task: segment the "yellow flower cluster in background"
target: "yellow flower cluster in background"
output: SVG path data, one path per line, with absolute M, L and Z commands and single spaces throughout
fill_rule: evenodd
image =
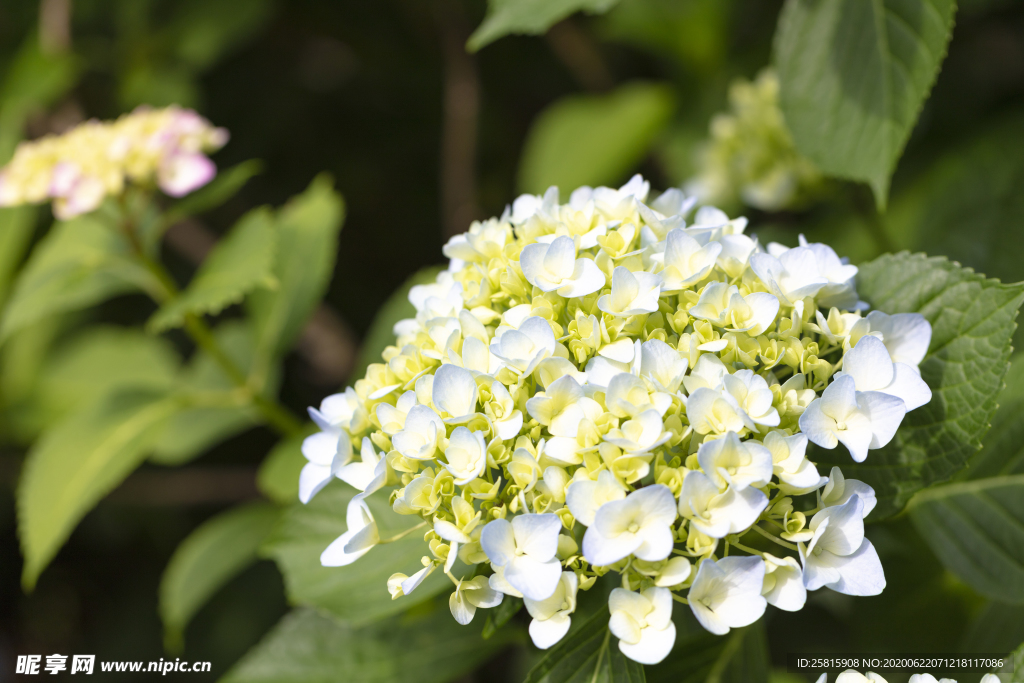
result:
M 173 106 L 161 109 L 140 107 L 112 122 L 88 121 L 60 135 L 51 135 L 19 145 L 11 162 L 0 171 L 0 207 L 52 201 L 55 217 L 67 219 L 96 209 L 106 197 L 119 195 L 127 182 L 146 184 L 154 182 L 168 195 L 180 197 L 208 183 L 216 175 L 216 167 L 206 154 L 222 147 L 228 140 L 227 130 L 215 126 L 194 111 Z
M 687 188 L 705 203 L 722 206 L 735 206 L 741 201 L 750 206 L 768 211 L 798 208 L 822 189 L 823 178 L 813 163 L 799 154 L 787 129 L 779 105 L 779 81 L 773 70 L 767 69 L 760 73 L 755 81 L 737 80 L 729 89 L 730 112 L 716 115 L 710 125 L 710 139 L 699 152 L 697 176 Z

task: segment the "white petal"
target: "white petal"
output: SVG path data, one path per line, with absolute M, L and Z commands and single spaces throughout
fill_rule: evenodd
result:
M 529 627 L 529 633 L 535 646 L 541 649 L 548 649 L 559 642 L 569 630 L 571 623 L 571 618 L 567 615 L 559 613 L 544 621 L 533 619 Z
M 505 578 L 511 585 L 522 593 L 524 597 L 533 600 L 543 600 L 551 596 L 557 587 L 561 576 L 561 565 L 557 559 L 551 559 L 545 562 L 539 561 L 527 555 L 513 557 L 505 567 Z
M 499 566 L 505 566 L 515 556 L 516 550 L 515 540 L 511 523 L 504 519 L 495 519 L 484 526 L 480 536 L 481 547 L 491 562 Z
M 574 270 L 571 281 L 557 290 L 558 295 L 566 298 L 583 297 L 598 291 L 606 285 L 606 279 L 604 274 L 594 261 L 588 258 L 581 258 L 576 260 Z
M 866 538 L 856 553 L 842 557 L 825 552 L 821 553 L 821 558 L 826 558 L 823 563 L 832 568 L 838 570 L 839 580 L 828 585 L 832 590 L 849 595 L 860 596 L 878 595 L 884 590 L 886 583 L 882 565 L 872 544 Z
M 583 553 L 586 560 L 594 566 L 603 566 L 612 564 L 628 556 L 642 543 L 642 539 L 633 534 L 623 534 L 613 539 L 609 539 L 601 535 L 595 527 L 589 527 L 586 532 L 583 541 Z
M 521 514 L 512 519 L 511 524 L 514 534 L 516 548 L 538 561 L 543 562 L 553 558 L 557 550 L 558 536 L 562 526 L 560 518 L 554 513 L 536 514 Z
M 330 466 L 319 465 L 312 462 L 306 464 L 300 472 L 299 481 L 299 498 L 302 503 L 308 503 L 311 498 L 325 486 L 330 482 L 333 477 Z
M 627 657 L 642 664 L 649 665 L 657 664 L 665 659 L 671 651 L 674 645 L 676 637 L 676 631 L 674 623 L 670 622 L 666 628 L 659 630 L 648 628 L 642 629 L 640 642 L 632 644 L 619 640 L 619 650 Z
M 932 397 L 931 390 L 918 373 L 917 369 L 905 363 L 894 363 L 895 376 L 892 381 L 883 391 L 904 401 L 907 411 L 913 410 L 930 402 Z
M 475 412 L 478 395 L 478 391 L 476 383 L 471 372 L 454 364 L 445 364 L 440 367 L 434 375 L 432 390 L 432 401 L 439 410 L 446 412 L 454 418 L 465 416 Z
M 858 408 L 867 415 L 870 421 L 871 439 L 869 447 L 873 449 L 882 447 L 889 443 L 895 434 L 906 413 L 906 404 L 900 399 L 884 393 L 871 391 L 857 394 Z

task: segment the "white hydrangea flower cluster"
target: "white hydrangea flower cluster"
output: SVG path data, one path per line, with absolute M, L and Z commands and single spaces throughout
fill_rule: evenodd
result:
M 19 145 L 12 160 L 0 172 L 0 206 L 11 206 L 52 200 L 55 217 L 63 220 L 95 210 L 107 196 L 116 196 L 122 192 L 126 181 L 142 184 L 155 181 L 162 191 L 173 197 L 183 196 L 208 183 L 216 175 L 216 166 L 206 155 L 226 144 L 229 135 L 225 129 L 213 127 L 207 120 L 192 110 L 172 106 L 162 109 L 140 107 L 112 122 L 90 120 L 60 135 L 51 135 Z
M 354 386 L 309 411 L 322 431 L 306 440 L 299 496 L 305 502 L 335 476 L 359 490 L 348 511 L 348 531 L 322 553 L 324 566 L 348 565 L 382 541 L 365 498 L 383 489 L 397 513 L 423 517 L 425 552 L 419 572 L 394 574 L 388 584 L 394 598 L 410 594 L 432 571 L 445 571 L 454 583 L 451 612 L 463 624 L 508 596 L 522 597 L 532 620 L 529 633 L 540 648 L 552 647 L 568 631 L 578 594 L 611 570 L 621 574 L 622 587 L 610 592 L 610 627 L 626 656 L 648 665 L 662 660 L 673 647 L 672 600 L 687 602 L 701 625 L 717 635 L 758 620 L 769 603 L 786 610 L 801 610 L 807 591 L 825 587 L 851 595 L 876 595 L 886 585 L 878 556 L 864 534 L 863 519 L 875 505 L 874 490 L 834 469 L 825 478 L 804 455 L 809 440 L 827 449 L 843 443 L 857 462 L 890 441 L 906 412 L 926 403 L 932 395 L 916 369 L 929 345 L 931 327 L 920 315 L 863 313 L 853 282 L 857 271 L 823 244 L 761 245 L 745 232 L 746 222 L 705 206 L 688 222 L 695 201 L 674 189 L 648 202 L 649 185 L 638 175 L 620 189 L 581 187 L 562 205 L 555 187 L 542 196 L 520 196 L 501 218 L 475 223 L 443 248 L 452 263 L 433 283 L 412 288 L 409 297 L 418 315 L 395 325 L 397 340 Z
M 834 683 L 887 683 L 883 677 L 873 672 L 862 674 L 852 669 L 848 669 L 837 676 Z M 907 683 L 957 683 L 956 680 L 947 678 L 937 679 L 931 674 L 926 673 L 922 674 L 913 674 Z M 983 675 L 980 679 L 980 683 L 1001 683 L 997 675 L 989 673 Z M 815 683 L 827 683 L 827 674 L 822 674 Z

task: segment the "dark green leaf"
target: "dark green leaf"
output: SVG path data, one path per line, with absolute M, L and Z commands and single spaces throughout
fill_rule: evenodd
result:
M 21 47 L 13 62 L 7 69 L 0 92 L 0 164 L 5 164 L 24 134 L 25 122 L 30 115 L 49 106 L 74 86 L 78 78 L 79 70 L 78 58 L 73 53 L 47 54 L 41 51 L 36 36 L 32 35 Z
M 260 414 L 244 396 L 238 394 L 235 385 L 218 362 L 203 350 L 199 350 L 181 376 L 177 389 L 184 396 L 199 395 L 191 407 L 187 407 L 172 417 L 165 432 L 155 447 L 151 460 L 166 465 L 179 465 L 200 455 L 213 445 L 245 429 L 260 423 Z M 225 354 L 244 375 L 252 365 L 254 341 L 251 326 L 246 322 L 236 320 L 223 323 L 214 332 L 215 339 Z M 268 393 L 276 392 L 279 381 L 279 372 L 274 370 L 264 391 Z M 202 394 L 209 394 L 215 401 L 202 401 Z
M 1024 411 L 1024 356 L 1017 354 L 1011 361 L 1010 369 L 1006 376 L 1006 386 L 998 396 L 999 406 L 991 422 L 991 427 L 984 439 L 982 448 L 958 478 L 963 480 L 984 478 L 1015 474 L 1024 474 L 1024 420 L 1020 419 Z
M 135 290 L 161 292 L 162 287 L 147 270 L 130 258 L 128 242 L 93 215 L 87 215 L 69 221 L 56 223 L 47 236 L 37 244 L 16 282 L 0 328 L 0 341 L 9 337 L 11 333 L 31 323 L 53 314 L 86 308 L 113 296 Z
M 1010 652 L 1020 643 L 1024 642 L 1024 605 L 1012 605 L 992 600 L 980 610 L 973 619 L 960 648 L 961 652 Z
M 1022 643 L 1011 655 L 999 670 L 1000 676 L 1000 680 L 1006 683 L 1024 683 L 1024 643 Z
M 618 640 L 613 637 L 608 627 L 609 614 L 606 603 L 588 615 L 574 615 L 570 632 L 557 644 L 549 650 L 527 675 L 526 683 L 645 683 L 644 667 L 624 656 L 618 648 Z
M 401 320 L 414 317 L 416 313 L 415 307 L 409 302 L 408 295 L 411 288 L 415 285 L 433 283 L 441 269 L 437 267 L 427 267 L 417 272 L 407 279 L 398 289 L 394 291 L 379 309 L 360 347 L 359 353 L 351 376 L 354 380 L 364 377 L 369 364 L 382 362 L 381 356 L 386 347 L 395 343 L 394 324 Z
M 828 175 L 870 183 L 880 210 L 886 205 L 891 175 L 939 71 L 951 35 L 956 4 L 953 0 L 789 0 L 782 10 L 775 38 L 775 62 L 781 83 L 781 106 L 798 149 Z
M 272 212 L 265 207 L 247 213 L 225 238 L 219 242 L 202 265 L 187 288 L 153 315 L 147 325 L 151 331 L 160 332 L 183 324 L 187 315 L 199 315 L 216 314 L 229 305 L 240 303 L 244 296 L 256 288 L 273 288 L 276 284 L 273 274 L 273 266 L 277 235 Z
M 257 349 L 254 369 L 259 385 L 266 376 L 273 360 L 288 350 L 326 291 L 332 275 L 337 251 L 337 240 L 344 214 L 343 199 L 334 191 L 330 177 L 322 175 L 316 178 L 304 193 L 292 199 L 278 214 L 278 248 L 273 273 L 279 284 L 275 290 L 257 290 L 249 299 L 257 335 Z
M 522 192 L 542 193 L 554 184 L 566 193 L 582 185 L 609 185 L 619 182 L 644 159 L 656 138 L 668 122 L 674 108 L 673 89 L 663 84 L 636 82 L 619 87 L 609 94 L 568 96 L 554 103 L 538 115 L 527 137 L 519 167 L 518 184 Z
M 359 627 L 337 621 L 309 609 L 296 610 L 288 615 L 222 679 L 222 683 L 335 683 L 339 680 L 366 683 L 443 683 L 456 680 L 489 659 L 509 642 L 508 638 L 481 639 L 479 626 L 460 626 L 451 616 L 446 605 L 434 605 L 429 609 Z
M 645 667 L 648 683 L 768 683 L 771 668 L 768 647 L 763 619 L 745 628 L 733 629 L 725 636 L 715 636 L 702 628 L 687 607 L 679 607 L 673 616 L 677 627 L 677 638 L 674 649 L 661 664 Z
M 410 575 L 421 568 L 420 559 L 428 552 L 421 533 L 414 532 L 398 541 L 376 547 L 359 560 L 345 567 L 322 567 L 319 559 L 323 550 L 346 530 L 346 509 L 356 490 L 340 481 L 334 481 L 317 494 L 307 505 L 293 503 L 266 543 L 265 553 L 276 561 L 283 575 L 290 600 L 296 604 L 322 608 L 351 623 L 365 623 L 400 612 L 452 586 L 443 572 L 436 571 L 421 584 L 412 595 L 392 601 L 386 581 L 393 573 L 400 572 Z M 381 536 L 390 536 L 413 526 L 420 519 L 395 514 L 388 503 L 386 492 L 379 492 L 367 500 L 380 529 Z
M 315 430 L 311 424 L 302 434 L 286 437 L 280 440 L 263 460 L 257 474 L 257 484 L 261 492 L 271 500 L 279 504 L 288 505 L 298 500 L 298 481 L 301 470 L 307 462 L 300 451 L 303 439 Z
M 593 14 L 605 13 L 620 0 L 488 0 L 488 13 L 483 22 L 470 37 L 466 47 L 473 52 L 502 37 L 511 34 L 543 34 L 554 24 L 580 10 Z
M 37 210 L 30 206 L 0 208 L 0 312 L 6 300 L 10 285 L 30 243 L 36 225 Z
M 875 489 L 879 500 L 871 519 L 885 518 L 901 510 L 917 491 L 955 476 L 980 447 L 996 408 L 996 400 L 1006 374 L 1017 310 L 1024 298 L 1024 284 L 1008 285 L 986 278 L 945 259 L 905 253 L 884 256 L 860 266 L 858 285 L 860 295 L 874 308 L 887 313 L 920 312 L 932 325 L 933 335 L 929 352 L 919 369 L 934 393 L 930 403 L 908 414 L 892 442 L 882 449 L 872 450 L 864 463 L 854 463 L 843 449 L 815 450 L 815 461 L 840 466 L 846 476 L 865 481 Z
M 197 70 L 204 70 L 214 64 L 224 55 L 256 34 L 270 18 L 273 5 L 269 0 L 193 0 L 185 2 L 178 2 L 175 7 L 177 11 L 168 30 L 174 43 L 175 61 L 180 61 Z
M 1024 604 L 1024 474 L 947 485 L 927 490 L 917 495 L 909 507 L 911 518 L 944 566 L 981 594 L 1005 602 Z
M 193 616 L 216 592 L 244 569 L 257 560 L 257 550 L 281 513 L 278 508 L 264 503 L 255 503 L 231 509 L 208 520 L 198 527 L 178 546 L 170 560 L 162 578 L 160 588 L 160 612 L 165 628 L 165 643 L 170 650 L 179 651 L 183 645 L 185 628 Z
M 263 163 L 258 160 L 248 160 L 218 173 L 215 179 L 202 188 L 175 203 L 166 213 L 162 224 L 168 226 L 189 217 L 204 213 L 220 206 L 230 199 L 253 177 L 263 171 Z
M 498 607 L 488 613 L 482 635 L 483 639 L 489 639 L 499 630 L 509 622 L 522 608 L 524 604 L 522 599 L 506 595 Z
M 22 578 L 24 586 L 29 589 L 84 515 L 143 461 L 168 420 L 180 407 L 179 402 L 162 392 L 132 390 L 113 395 L 79 413 L 72 415 L 44 435 L 27 455 L 17 494 L 19 535 L 25 560 Z

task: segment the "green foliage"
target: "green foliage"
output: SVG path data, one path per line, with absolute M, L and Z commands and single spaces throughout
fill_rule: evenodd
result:
M 1005 602 L 1024 604 L 1024 474 L 947 485 L 928 490 L 915 497 L 909 509 L 915 525 L 931 546 L 936 555 L 945 566 L 981 594 Z
M 667 124 L 675 106 L 673 91 L 664 84 L 636 82 L 619 87 L 607 95 L 573 95 L 557 101 L 538 115 L 525 142 L 519 169 L 518 184 L 522 192 L 543 193 L 550 185 L 557 185 L 564 193 L 583 185 L 611 185 L 622 179 L 645 157 L 658 135 Z
M 961 647 L 962 652 L 1011 652 L 1019 643 L 1024 642 L 1024 605 L 1013 605 L 991 600 L 974 618 L 966 634 Z
M 609 616 L 607 604 L 587 616 L 582 614 L 575 616 L 569 633 L 546 653 L 527 675 L 525 683 L 581 683 L 597 681 L 605 681 L 609 683 L 645 683 L 644 666 L 625 657 L 618 648 L 618 640 L 613 637 L 608 627 Z
M 101 401 L 108 395 L 119 390 L 131 388 L 169 391 L 174 385 L 180 364 L 178 356 L 169 342 L 146 334 L 136 329 L 108 326 L 93 326 L 77 332 L 56 348 L 45 364 L 35 387 L 34 408 L 39 426 L 45 427 L 69 414 Z
M 489 639 L 510 621 L 524 606 L 523 600 L 512 596 L 506 595 L 498 606 L 492 611 L 487 614 L 487 618 L 482 633 L 483 639 Z
M 278 286 L 273 290 L 257 290 L 249 299 L 257 340 L 256 356 L 253 371 L 261 384 L 275 358 L 280 357 L 291 345 L 326 291 L 332 275 L 337 251 L 337 241 L 344 215 L 344 205 L 341 197 L 332 187 L 333 182 L 327 175 L 321 175 L 314 180 L 305 192 L 289 201 L 277 215 L 278 247 L 273 270 Z
M 0 208 L 0 311 L 5 303 L 11 281 L 29 245 L 35 227 L 37 213 L 35 207 L 25 206 L 10 208 Z
M 160 613 L 165 629 L 165 643 L 169 650 L 180 652 L 183 645 L 185 628 L 198 610 L 222 587 L 243 570 L 257 560 L 257 549 L 266 537 L 279 515 L 279 508 L 263 503 L 254 503 L 229 510 L 212 518 L 194 530 L 176 549 L 162 577 L 160 588 Z
M 0 341 L 7 339 L 13 332 L 50 315 L 86 308 L 113 296 L 135 290 L 141 290 L 153 293 L 161 291 L 162 287 L 152 274 L 131 257 L 128 243 L 95 213 L 64 222 L 56 223 L 49 233 L 37 244 L 16 281 L 0 327 Z
M 148 390 L 130 390 L 115 394 L 79 413 L 73 415 L 50 430 L 37 442 L 27 456 L 17 493 L 19 535 L 25 560 L 22 577 L 25 589 L 32 589 L 39 575 L 65 541 L 84 514 L 143 461 L 172 414 L 179 409 L 179 401 L 163 392 Z
M 667 658 L 658 665 L 646 667 L 647 680 L 651 683 L 768 683 L 770 672 L 770 660 L 763 619 L 745 628 L 733 629 L 724 637 L 714 636 L 702 628 L 687 607 L 676 611 L 674 618 L 678 632 L 675 646 Z
M 272 272 L 276 243 L 276 230 L 270 208 L 260 208 L 246 214 L 225 238 L 219 242 L 202 265 L 186 289 L 156 312 L 147 325 L 151 331 L 158 332 L 182 325 L 188 315 L 216 314 L 229 305 L 239 303 L 247 293 L 258 287 L 272 287 L 275 283 Z
M 1024 410 L 1024 357 L 1018 354 L 1011 361 L 1011 365 L 1005 380 L 1006 386 L 998 397 L 999 406 L 991 422 L 991 427 L 984 440 L 983 447 L 970 462 L 968 467 L 957 478 L 962 480 L 979 479 L 1003 475 L 1024 474 L 1024 422 L 1020 419 Z
M 301 445 L 304 438 L 315 431 L 313 426 L 309 425 L 302 433 L 286 437 L 280 440 L 263 460 L 257 474 L 257 484 L 261 492 L 270 500 L 281 505 L 291 505 L 298 499 L 298 480 L 300 472 L 307 462 L 301 452 Z
M 276 561 L 284 577 L 289 598 L 293 603 L 321 608 L 351 624 L 363 624 L 400 612 L 452 586 L 443 572 L 436 571 L 421 584 L 412 595 L 393 601 L 387 589 L 387 579 L 397 571 L 410 575 L 421 568 L 420 560 L 424 551 L 422 534 L 414 532 L 398 541 L 376 547 L 359 561 L 345 567 L 322 567 L 319 558 L 328 545 L 346 531 L 345 517 L 348 503 L 357 491 L 343 482 L 333 481 L 305 505 L 296 502 L 287 510 L 278 526 L 267 540 L 264 552 Z M 393 512 L 384 493 L 366 499 L 376 520 L 382 537 L 388 537 L 410 528 L 418 520 Z
M 604 13 L 617 4 L 619 0 L 488 0 L 488 12 L 483 22 L 472 35 L 467 43 L 467 48 L 474 52 L 502 37 L 511 34 L 542 34 L 553 25 L 577 11 L 585 11 L 592 14 Z
M 207 185 L 178 201 L 170 207 L 164 217 L 162 225 L 169 226 L 186 218 L 200 214 L 220 206 L 230 199 L 253 177 L 262 172 L 264 164 L 258 160 L 248 160 L 225 170 L 219 171 L 217 176 Z
M 420 270 L 407 279 L 399 288 L 392 293 L 380 308 L 362 342 L 351 377 L 358 379 L 364 377 L 369 364 L 381 362 L 381 355 L 387 346 L 391 345 L 395 342 L 394 325 L 401 320 L 414 317 L 416 313 L 415 307 L 408 301 L 408 295 L 411 288 L 416 285 L 432 283 L 441 269 L 437 267 L 429 267 Z
M 979 448 L 996 408 L 996 399 L 1009 365 L 1010 342 L 1015 326 L 1016 313 L 1024 297 L 1024 284 L 1008 285 L 988 279 L 943 258 L 903 253 L 883 256 L 859 267 L 858 286 L 861 297 L 877 309 L 888 313 L 919 312 L 932 324 L 933 334 L 929 353 L 920 366 L 921 375 L 934 392 L 930 403 L 908 414 L 894 439 L 884 448 L 871 451 L 865 463 L 854 463 L 842 447 L 831 451 L 816 449 L 815 461 L 840 466 L 847 477 L 863 480 L 877 490 L 878 504 L 871 518 L 880 519 L 899 512 L 917 491 L 955 476 Z
M 1010 151 L 1024 147 L 1024 113 L 1019 111 L 984 126 L 966 142 L 951 148 L 928 166 L 894 201 L 884 221 L 888 236 L 902 248 L 924 250 L 933 255 L 944 255 L 989 276 L 1012 282 L 1024 280 L 1024 264 L 1013 249 L 1006 248 L 1017 239 L 1024 221 L 1024 195 L 1018 190 L 1024 183 L 1024 156 Z
M 954 0 L 788 0 L 781 14 L 775 38 L 775 61 L 781 84 L 781 106 L 798 149 L 828 175 L 870 183 L 880 210 L 886 207 L 891 176 L 938 73 L 951 36 L 956 5 Z
M 7 69 L 0 92 L 0 164 L 6 162 L 23 136 L 26 121 L 31 114 L 36 113 L 51 105 L 76 84 L 80 70 L 79 59 L 71 53 L 48 54 L 41 51 L 37 38 L 33 35 L 24 42 L 13 62 Z
M 190 405 L 175 414 L 168 423 L 167 428 L 154 449 L 151 460 L 166 465 L 180 465 L 200 455 L 210 447 L 234 434 L 259 423 L 262 418 L 246 395 L 238 392 L 234 383 L 220 363 L 205 350 L 199 349 L 179 377 L 176 389 L 178 393 L 188 397 Z M 214 340 L 227 359 L 244 374 L 251 367 L 254 351 L 254 337 L 250 323 L 242 321 L 228 321 L 214 330 Z M 268 394 L 277 390 L 279 372 L 275 368 L 265 389 Z
M 481 640 L 479 627 L 459 625 L 451 616 L 446 605 L 427 605 L 428 609 L 358 627 L 308 609 L 295 610 L 284 618 L 269 634 L 222 679 L 222 683 L 292 683 L 299 680 L 308 683 L 331 683 L 342 680 L 364 683 L 441 683 L 458 679 L 486 661 L 509 643 L 511 636 Z
M 1005 662 L 1003 667 L 999 671 L 1000 675 L 1000 679 L 1008 683 L 1024 683 L 1024 642 L 1011 654 L 1010 661 Z

